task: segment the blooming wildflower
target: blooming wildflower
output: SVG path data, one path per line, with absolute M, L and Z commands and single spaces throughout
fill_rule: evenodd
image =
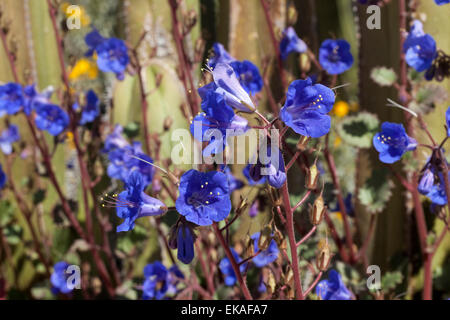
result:
M 123 128 L 121 125 L 117 124 L 114 128 L 112 133 L 107 136 L 105 140 L 104 148 L 103 148 L 102 152 L 107 153 L 115 149 L 119 148 L 123 148 L 129 144 L 128 142 L 122 134 L 123 130 Z
M 281 57 L 284 61 L 285 60 L 291 52 L 303 53 L 306 52 L 307 48 L 305 42 L 298 37 L 293 27 L 289 27 L 284 30 L 282 40 L 281 38 L 280 45 L 280 49 Z
M 236 282 L 237 278 L 232 266 L 232 265 L 228 257 L 225 257 L 220 261 L 219 266 L 220 271 L 224 274 L 225 278 L 225 284 L 228 286 L 233 286 Z M 232 254 L 236 262 L 236 263 L 240 263 L 242 260 L 237 253 L 233 248 L 230 248 Z M 241 273 L 245 271 L 246 267 L 246 263 L 239 265 L 239 269 Z
M 338 118 L 342 118 L 344 117 L 348 114 L 350 110 L 350 106 L 347 102 L 343 101 L 339 101 L 335 103 L 333 109 L 333 114 L 337 116 Z
M 230 193 L 236 190 L 241 189 L 244 185 L 244 183 L 240 180 L 235 177 L 232 173 L 230 168 L 227 166 L 226 165 L 222 171 L 227 175 L 227 177 L 229 185 Z
M 124 41 L 113 37 L 111 38 L 103 38 L 96 29 L 85 36 L 85 41 L 89 48 L 89 51 L 85 54 L 90 57 L 95 51 L 97 55 L 97 64 L 100 70 L 104 72 L 114 72 L 119 80 L 124 80 L 124 72 L 129 62 L 129 58 L 126 45 L 125 45 Z
M 213 44 L 213 48 L 214 54 L 208 61 L 208 65 L 213 69 L 215 68 L 216 64 L 221 63 L 225 63 L 229 64 L 234 61 L 236 61 L 236 59 L 229 54 L 226 50 L 222 44 L 216 42 L 216 43 Z
M 352 296 L 351 292 L 348 290 L 343 282 L 340 274 L 335 270 L 331 270 L 329 273 L 329 280 L 323 280 L 318 283 L 316 287 L 316 293 L 320 299 L 325 300 L 351 300 Z
M 141 175 L 138 171 L 132 171 L 129 176 L 125 186 L 126 190 L 117 195 L 109 196 L 104 200 L 105 204 L 116 208 L 118 217 L 124 219 L 123 223 L 117 227 L 117 232 L 125 231 L 129 231 L 133 229 L 135 224 L 136 219 L 147 216 L 154 216 L 163 214 L 168 211 L 164 203 L 157 199 L 149 196 L 143 192 L 145 186 L 144 181 Z
M 73 289 L 73 287 L 69 287 L 68 284 L 68 280 L 69 274 L 66 273 L 66 271 L 69 266 L 68 262 L 66 262 L 62 261 L 58 262 L 54 265 L 54 271 L 51 275 L 50 279 L 52 286 L 52 292 L 55 294 L 60 294 L 58 293 L 66 294 L 70 293 Z
M 450 0 L 435 0 L 435 3 L 438 5 L 442 5 L 450 3 Z
M 408 65 L 414 69 L 419 72 L 426 70 L 431 66 L 433 61 L 437 55 L 436 47 L 436 43 L 432 36 L 424 33 L 422 23 L 418 20 L 414 20 L 413 24 L 407 38 L 406 39 L 403 46 L 403 50 L 405 53 L 405 59 Z
M 188 264 L 193 260 L 195 254 L 194 249 L 194 244 L 195 240 L 193 236 L 192 232 L 188 225 L 182 224 L 177 231 L 177 256 L 178 260 L 182 261 L 183 263 Z
M 95 62 L 93 62 L 85 58 L 80 58 L 75 64 L 70 71 L 69 75 L 69 79 L 72 80 L 76 80 L 81 78 L 86 77 L 89 79 L 93 79 L 97 78 L 98 74 L 98 68 Z
M 322 44 L 319 50 L 319 61 L 322 67 L 330 74 L 334 75 L 343 73 L 351 67 L 353 63 L 353 57 L 350 51 L 350 44 L 346 40 L 340 39 L 335 40 L 333 39 L 326 39 Z
M 80 121 L 80 124 L 83 125 L 87 123 L 93 122 L 100 112 L 99 104 L 99 100 L 97 96 L 93 90 L 89 90 L 86 96 L 86 104 L 83 108 Z
M 30 115 L 33 110 L 35 110 L 39 106 L 51 104 L 50 98 L 53 92 L 53 88 L 50 87 L 40 93 L 36 89 L 35 84 L 24 87 L 23 91 L 25 100 L 24 101 L 24 111 L 26 115 Z
M 446 112 L 446 120 L 447 132 L 447 136 L 450 137 L 450 106 L 449 106 Z
M 269 159 L 269 163 L 265 165 L 267 171 L 267 180 L 269 184 L 273 187 L 278 189 L 282 187 L 286 180 L 286 175 L 284 162 L 283 157 L 281 151 L 277 148 L 278 157 L 277 161 L 274 163 L 271 158 L 271 146 L 269 145 L 267 149 L 267 155 Z
M 275 241 L 275 240 L 272 239 L 267 249 L 260 252 L 257 256 L 253 258 L 252 262 L 258 267 L 260 268 L 265 266 L 271 263 L 277 259 L 279 252 L 278 247 Z M 257 253 L 259 249 L 258 248 L 258 244 L 260 236 L 260 232 L 257 232 L 251 236 L 251 238 L 254 242 L 253 243 L 254 249 L 254 253 Z
M 425 195 L 429 193 L 431 190 L 434 184 L 434 173 L 432 169 L 428 169 L 428 167 L 424 172 L 419 182 L 418 186 L 418 190 L 420 193 Z
M 16 142 L 16 141 L 20 140 L 20 136 L 18 127 L 15 125 L 10 125 L 7 129 L 3 130 L 0 136 L 0 147 L 3 153 L 6 154 L 11 154 L 12 152 L 12 143 Z
M 157 261 L 153 263 L 146 265 L 144 269 L 144 274 L 145 280 L 143 286 L 143 299 L 146 300 L 153 299 L 160 300 L 166 297 L 166 295 L 175 294 L 176 292 L 176 287 L 178 283 L 178 279 L 183 279 L 184 277 L 180 270 L 175 266 L 173 266 L 168 270 L 161 262 Z
M 1 189 L 5 186 L 7 179 L 6 175 L 3 170 L 2 167 L 1 163 L 0 166 L 0 189 Z
M 110 137 L 110 139 L 107 143 L 104 149 L 109 149 L 108 158 L 110 162 L 107 168 L 107 173 L 109 177 L 126 182 L 129 175 L 132 171 L 137 171 L 141 174 L 143 181 L 145 187 L 152 182 L 155 171 L 155 167 L 151 165 L 154 160 L 142 152 L 141 142 L 133 142 L 132 145 L 125 141 L 128 144 L 121 148 L 114 144 L 117 143 L 122 144 L 123 142 L 120 138 L 120 132 L 119 135 L 114 137 Z M 138 160 L 134 157 L 140 158 Z M 116 133 L 121 130 L 118 128 L 119 129 Z
M 416 140 L 408 136 L 402 124 L 393 123 L 389 122 L 384 122 L 381 127 L 381 132 L 377 133 L 373 139 L 373 144 L 376 150 L 380 153 L 379 156 L 380 161 L 384 163 L 393 163 L 399 160 L 405 152 L 414 150 L 416 148 L 417 144 Z
M 182 175 L 179 187 L 179 196 L 176 201 L 176 208 L 178 212 L 186 218 L 186 220 L 201 226 L 211 225 L 213 221 L 217 222 L 221 221 L 227 217 L 231 210 L 231 203 L 229 189 L 228 178 L 226 174 L 217 171 L 213 171 L 205 173 L 192 169 Z
M 20 110 L 24 104 L 24 98 L 21 85 L 11 82 L 0 86 L 0 116 L 7 114 L 11 115 L 15 114 L 20 111 Z
M 58 106 L 53 104 L 38 104 L 35 108 L 36 114 L 35 123 L 38 129 L 48 131 L 51 135 L 55 136 L 59 134 L 64 131 L 69 124 L 69 117 L 67 113 L 62 109 Z
M 442 206 L 447 204 L 447 197 L 445 189 L 444 175 L 440 172 L 437 176 L 437 179 L 434 179 L 434 185 L 433 185 L 429 188 L 429 192 L 425 193 L 420 191 L 427 191 L 427 189 L 422 186 L 420 190 L 418 191 L 420 192 L 428 197 L 434 205 Z M 430 181 L 426 181 L 429 186 Z M 450 175 L 449 173 L 449 177 L 450 179 Z M 424 183 L 425 185 L 425 180 Z
M 230 66 L 234 69 L 235 73 L 238 78 L 241 85 L 247 93 L 252 94 L 257 93 L 261 91 L 263 87 L 263 80 L 260 74 L 258 67 L 248 60 L 241 61 L 235 61 L 230 63 Z
M 226 144 L 226 140 L 227 136 L 231 136 L 244 134 L 248 129 L 248 121 L 240 116 L 235 115 L 233 109 L 225 103 L 224 96 L 214 91 L 215 83 L 211 83 L 199 89 L 199 93 L 202 98 L 202 109 L 204 112 L 198 114 L 193 120 L 190 127 L 190 130 L 196 140 L 210 142 L 210 145 L 204 149 L 203 153 L 206 157 L 212 154 L 212 153 L 217 154 L 223 151 Z M 216 130 L 220 131 L 220 135 L 217 131 Z
M 433 61 L 431 66 L 425 73 L 425 79 L 429 81 L 433 80 L 434 79 L 440 82 L 444 80 L 445 78 L 449 78 L 450 76 L 450 56 L 446 54 L 441 50 L 439 50 L 438 49 L 436 58 Z
M 218 63 L 212 72 L 215 83 L 217 87 L 216 92 L 223 95 L 225 102 L 230 106 L 236 109 L 241 111 L 250 113 L 255 111 L 256 109 L 248 93 L 244 90 L 235 74 L 234 69 L 228 64 L 222 63 Z
M 289 86 L 285 104 L 281 110 L 281 119 L 297 133 L 307 137 L 318 138 L 328 133 L 331 125 L 331 118 L 327 115 L 333 107 L 335 96 L 332 90 L 327 87 L 320 84 L 313 85 L 311 79 L 307 78 L 306 80 L 294 80 Z

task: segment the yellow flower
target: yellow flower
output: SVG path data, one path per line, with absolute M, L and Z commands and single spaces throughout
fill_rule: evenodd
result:
M 74 137 L 73 132 L 69 131 L 68 130 L 66 134 L 67 140 L 67 142 L 70 149 L 75 149 Z
M 77 5 L 77 8 L 78 6 L 80 11 L 78 12 L 79 11 L 66 10 L 72 5 L 69 3 L 65 2 L 61 4 L 61 10 L 65 13 L 66 17 L 74 17 L 74 15 L 79 16 L 78 18 L 80 19 L 81 26 L 86 26 L 90 24 L 90 18 L 83 6 Z
M 336 137 L 334 143 L 334 147 L 339 147 L 341 145 L 342 141 L 343 140 L 339 137 Z
M 349 113 L 350 109 L 350 107 L 348 103 L 344 101 L 339 101 L 335 103 L 333 108 L 333 112 L 336 116 L 340 118 L 344 117 Z
M 74 66 L 72 68 L 69 74 L 69 79 L 72 80 L 76 80 L 82 77 L 86 77 L 90 79 L 94 79 L 97 77 L 98 73 L 98 69 L 96 63 L 89 60 L 85 58 L 81 58 L 83 59 L 78 60 Z

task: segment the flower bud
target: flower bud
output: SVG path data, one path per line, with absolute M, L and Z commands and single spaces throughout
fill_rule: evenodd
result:
M 327 209 L 327 208 L 324 203 L 322 196 L 319 196 L 314 202 L 312 209 L 310 213 L 310 223 L 316 226 L 320 224 L 322 220 Z
M 263 251 L 268 249 L 270 243 L 272 239 L 272 228 L 269 226 L 265 226 L 263 230 L 261 231 L 260 236 L 258 242 L 258 246 L 259 250 Z
M 426 169 L 419 182 L 418 187 L 418 191 L 422 194 L 428 194 L 431 190 L 434 184 L 434 174 L 431 170 L 427 169 Z
M 315 190 L 317 186 L 317 182 L 319 177 L 319 172 L 317 167 L 315 163 L 311 166 L 311 167 L 307 169 L 307 171 L 305 187 L 310 190 Z
M 301 53 L 298 59 L 299 65 L 301 72 L 305 72 L 306 73 L 310 71 L 311 67 L 311 61 L 309 57 L 306 53 Z
M 329 247 L 327 241 L 325 241 L 325 242 L 322 246 L 316 259 L 316 264 L 317 268 L 321 271 L 326 271 L 328 268 L 331 261 L 331 257 L 332 257 L 330 248 Z

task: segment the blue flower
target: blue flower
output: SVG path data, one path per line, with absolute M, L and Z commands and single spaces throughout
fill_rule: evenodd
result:
M 97 30 L 94 30 L 85 36 L 85 41 L 89 48 L 89 51 L 85 54 L 90 57 L 95 51 L 97 54 L 97 64 L 100 70 L 104 72 L 114 72 L 119 80 L 124 80 L 124 72 L 129 62 L 129 58 L 127 48 L 124 41 L 113 37 L 111 38 L 104 38 L 99 34 Z
M 287 96 L 285 104 L 281 110 L 281 119 L 297 133 L 306 136 L 316 138 L 323 136 L 329 132 L 331 124 L 331 118 L 327 115 L 333 107 L 335 99 L 333 91 L 327 87 L 320 84 L 313 85 L 311 79 L 307 78 L 306 80 L 296 80 L 291 83 L 288 89 Z
M 228 257 L 225 257 L 220 261 L 219 266 L 220 271 L 224 274 L 225 278 L 224 280 L 226 285 L 229 286 L 233 286 L 236 282 L 237 278 L 232 266 L 232 265 Z M 237 253 L 233 248 L 230 248 L 232 254 L 236 263 L 240 263 L 242 260 Z M 247 263 L 244 263 L 239 266 L 239 269 L 241 273 L 245 271 Z
M 147 216 L 154 216 L 163 214 L 168 211 L 164 203 L 157 199 L 149 196 L 143 192 L 145 186 L 144 181 L 141 175 L 138 171 L 132 171 L 129 176 L 125 186 L 126 190 L 122 192 L 117 196 L 110 197 L 104 201 L 108 204 L 113 204 L 116 208 L 118 217 L 124 220 L 122 224 L 117 227 L 117 232 L 125 231 L 129 231 L 133 229 L 135 224 L 136 219 Z
M 442 5 L 450 3 L 450 0 L 435 0 L 435 3 L 438 5 Z
M 323 280 L 318 283 L 316 287 L 316 293 L 320 299 L 325 300 L 351 300 L 352 296 L 351 292 L 348 290 L 343 282 L 340 274 L 334 270 L 329 271 L 329 280 Z
M 423 71 L 431 67 L 433 61 L 437 55 L 436 43 L 432 36 L 424 33 L 422 23 L 418 20 L 414 20 L 413 24 L 407 38 L 404 43 L 403 48 L 404 53 L 405 51 L 405 59 L 408 65 L 414 69 L 419 72 Z
M 155 261 L 154 263 L 146 265 L 144 269 L 144 275 L 145 279 L 143 285 L 143 299 L 146 300 L 153 299 L 160 300 L 164 298 L 168 295 L 172 295 L 176 293 L 178 284 L 180 279 L 184 279 L 184 277 L 180 270 L 176 266 L 172 266 L 169 270 L 159 261 Z
M 214 54 L 211 58 L 208 59 L 208 65 L 213 69 L 215 68 L 216 64 L 221 63 L 225 63 L 229 64 L 234 61 L 236 61 L 236 59 L 229 54 L 226 50 L 222 44 L 216 42 L 216 43 L 213 44 L 213 48 Z
M 263 80 L 260 74 L 258 67 L 251 62 L 247 60 L 241 61 L 235 61 L 230 63 L 230 66 L 234 69 L 235 73 L 238 78 L 241 85 L 247 93 L 252 94 L 257 93 L 261 91 L 263 87 Z
M 228 64 L 222 63 L 218 63 L 215 67 L 212 72 L 214 80 L 217 87 L 216 92 L 223 95 L 226 104 L 240 111 L 249 113 L 254 112 L 256 108 L 247 92 L 244 90 L 235 74 L 234 69 Z
M 299 38 L 296 33 L 293 27 L 289 27 L 284 30 L 282 40 L 281 38 L 280 45 L 280 51 L 281 57 L 284 61 L 285 60 L 291 52 L 303 53 L 307 51 L 307 46 L 304 41 Z
M 125 147 L 130 144 L 128 142 L 122 134 L 123 130 L 123 128 L 121 125 L 117 124 L 114 128 L 113 132 L 106 137 L 104 147 L 102 151 L 102 152 L 107 153 L 115 149 L 119 149 Z
M 51 104 L 50 98 L 53 92 L 52 86 L 40 93 L 36 89 L 34 84 L 27 86 L 23 88 L 24 98 L 24 111 L 26 115 L 30 115 L 31 113 L 37 106 Z
M 0 86 L 0 117 L 6 114 L 13 115 L 20 111 L 24 103 L 24 98 L 22 90 L 22 85 L 11 82 Z
M 103 151 L 108 150 L 108 158 L 110 162 L 107 168 L 107 173 L 109 177 L 126 182 L 129 175 L 132 171 L 137 170 L 142 175 L 143 181 L 145 186 L 149 185 L 153 179 L 155 168 L 151 165 L 153 161 L 149 156 L 143 153 L 140 142 L 133 142 L 131 146 L 121 135 L 121 127 L 116 127 L 115 131 L 106 139 L 105 146 Z
M 421 193 L 425 195 L 431 200 L 432 204 L 440 206 L 446 205 L 447 203 L 447 197 L 445 189 L 445 185 L 444 176 L 441 172 L 437 176 L 438 179 L 433 179 L 434 184 L 432 186 L 427 193 Z M 419 192 L 422 191 L 428 191 L 424 188 L 420 188 L 424 190 L 419 190 Z M 449 174 L 449 180 L 450 178 L 450 172 Z
M 261 167 L 261 165 L 257 163 L 258 164 L 249 164 L 243 169 L 243 173 L 245 177 L 246 177 L 249 185 L 253 185 L 264 184 L 266 181 L 266 176 L 261 175 L 260 171 Z
M 194 244 L 195 240 L 193 236 L 192 231 L 187 224 L 182 224 L 177 231 L 177 256 L 178 260 L 182 261 L 183 263 L 188 264 L 193 260 L 195 254 L 194 249 Z
M 350 51 L 350 44 L 346 40 L 340 39 L 335 40 L 333 39 L 328 39 L 323 41 L 319 50 L 319 61 L 321 65 L 328 73 L 333 75 L 342 73 L 349 69 L 353 63 L 353 57 Z
M 1 189 L 5 186 L 7 179 L 7 177 L 2 168 L 1 163 L 0 165 L 0 189 Z
M 252 262 L 258 267 L 261 268 L 273 262 L 277 259 L 279 252 L 278 247 L 275 241 L 272 239 L 269 244 L 268 248 L 267 249 L 260 252 L 257 256 L 253 258 Z M 253 241 L 254 247 L 254 253 L 257 253 L 259 249 L 258 248 L 258 244 L 260 236 L 260 232 L 257 232 L 251 236 L 251 238 L 254 242 Z
M 3 130 L 0 137 L 0 147 L 4 154 L 11 154 L 12 152 L 12 143 L 16 142 L 16 141 L 20 140 L 20 136 L 18 127 L 15 125 L 10 125 L 7 129 Z
M 65 272 L 69 266 L 68 262 L 61 261 L 57 262 L 54 266 L 54 271 L 51 275 L 50 279 L 52 286 L 52 291 L 55 295 L 60 293 L 65 294 L 72 292 L 73 288 L 68 286 L 68 280 L 69 274 Z
M 93 122 L 98 116 L 100 112 L 99 104 L 99 100 L 97 96 L 93 90 L 89 90 L 86 96 L 86 105 L 83 107 L 81 115 L 80 123 L 81 125 L 85 125 L 87 123 Z
M 264 162 L 268 162 L 265 166 L 267 179 L 268 183 L 273 187 L 278 189 L 282 187 L 286 180 L 286 176 L 284 160 L 281 151 L 277 148 L 278 159 L 275 160 L 275 163 L 271 157 L 271 145 L 268 145 L 267 152 L 268 161 Z
M 230 193 L 236 190 L 237 190 L 241 189 L 244 185 L 244 183 L 240 180 L 235 177 L 232 173 L 231 169 L 227 166 L 225 166 L 222 170 L 227 176 L 229 185 Z
M 69 124 L 69 117 L 67 113 L 62 109 L 58 106 L 53 104 L 39 104 L 35 106 L 35 110 L 36 114 L 35 123 L 38 129 L 48 131 L 51 135 L 55 136 L 59 134 L 64 131 Z
M 375 148 L 379 153 L 379 158 L 381 162 L 386 163 L 393 163 L 399 160 L 405 152 L 414 150 L 416 148 L 417 144 L 416 140 L 408 136 L 402 124 L 393 123 L 389 122 L 384 122 L 381 127 L 381 132 L 377 133 L 373 138 L 373 144 Z
M 446 116 L 445 114 L 446 120 L 447 132 L 447 136 L 450 137 L 450 106 L 449 106 L 446 112 Z
M 186 220 L 201 226 L 211 225 L 212 223 L 221 221 L 227 217 L 231 210 L 231 204 L 228 180 L 227 175 L 221 172 L 213 171 L 205 173 L 192 169 L 182 175 L 179 187 L 179 196 L 176 201 L 176 208 L 178 212 L 186 218 Z
M 240 116 L 235 115 L 233 109 L 225 103 L 224 96 L 215 91 L 216 87 L 215 83 L 211 83 L 198 90 L 202 100 L 202 108 L 203 112 L 198 114 L 191 123 L 190 130 L 196 140 L 210 143 L 203 151 L 204 156 L 209 156 L 212 154 L 218 154 L 222 152 L 227 142 L 227 136 L 234 136 L 244 134 L 248 129 L 248 121 Z

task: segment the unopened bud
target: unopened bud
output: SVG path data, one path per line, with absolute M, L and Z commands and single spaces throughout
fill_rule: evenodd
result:
M 260 236 L 258 242 L 258 246 L 259 250 L 263 250 L 261 251 L 267 250 L 272 239 L 272 228 L 269 226 L 265 226 L 263 230 L 261 231 Z
M 274 233 L 273 238 L 275 241 L 278 247 L 278 248 L 282 250 L 287 248 L 287 246 L 286 242 L 282 233 L 277 229 Z
M 310 223 L 316 226 L 320 224 L 322 220 L 327 209 L 327 208 L 324 203 L 322 196 L 319 196 L 314 202 L 312 209 L 310 213 Z
M 271 269 L 268 270 L 270 270 L 269 273 L 266 285 L 267 289 L 267 291 L 269 294 L 273 294 L 275 292 L 276 286 L 276 280 L 274 275 Z
M 291 2 L 288 7 L 287 17 L 288 25 L 295 25 L 297 21 L 298 15 L 298 13 L 296 9 L 294 4 Z
M 167 116 L 164 120 L 163 125 L 163 129 L 164 131 L 168 131 L 171 127 L 173 123 L 173 118 L 171 116 Z
M 297 150 L 304 151 L 306 148 L 311 138 L 306 136 L 301 136 L 296 146 Z
M 171 249 L 177 249 L 177 224 L 175 224 L 170 230 L 169 232 L 168 245 Z
M 316 264 L 317 268 L 321 271 L 326 271 L 328 268 L 331 261 L 331 251 L 327 243 L 325 243 L 320 250 L 316 260 Z
M 311 67 L 311 61 L 309 57 L 306 53 L 301 53 L 299 56 L 298 60 L 299 64 L 299 69 L 300 67 L 301 72 L 307 73 L 310 71 Z
M 319 172 L 317 167 L 315 163 L 311 166 L 311 167 L 307 169 L 307 171 L 305 187 L 310 190 L 315 190 L 317 186 L 317 182 L 319 177 Z

